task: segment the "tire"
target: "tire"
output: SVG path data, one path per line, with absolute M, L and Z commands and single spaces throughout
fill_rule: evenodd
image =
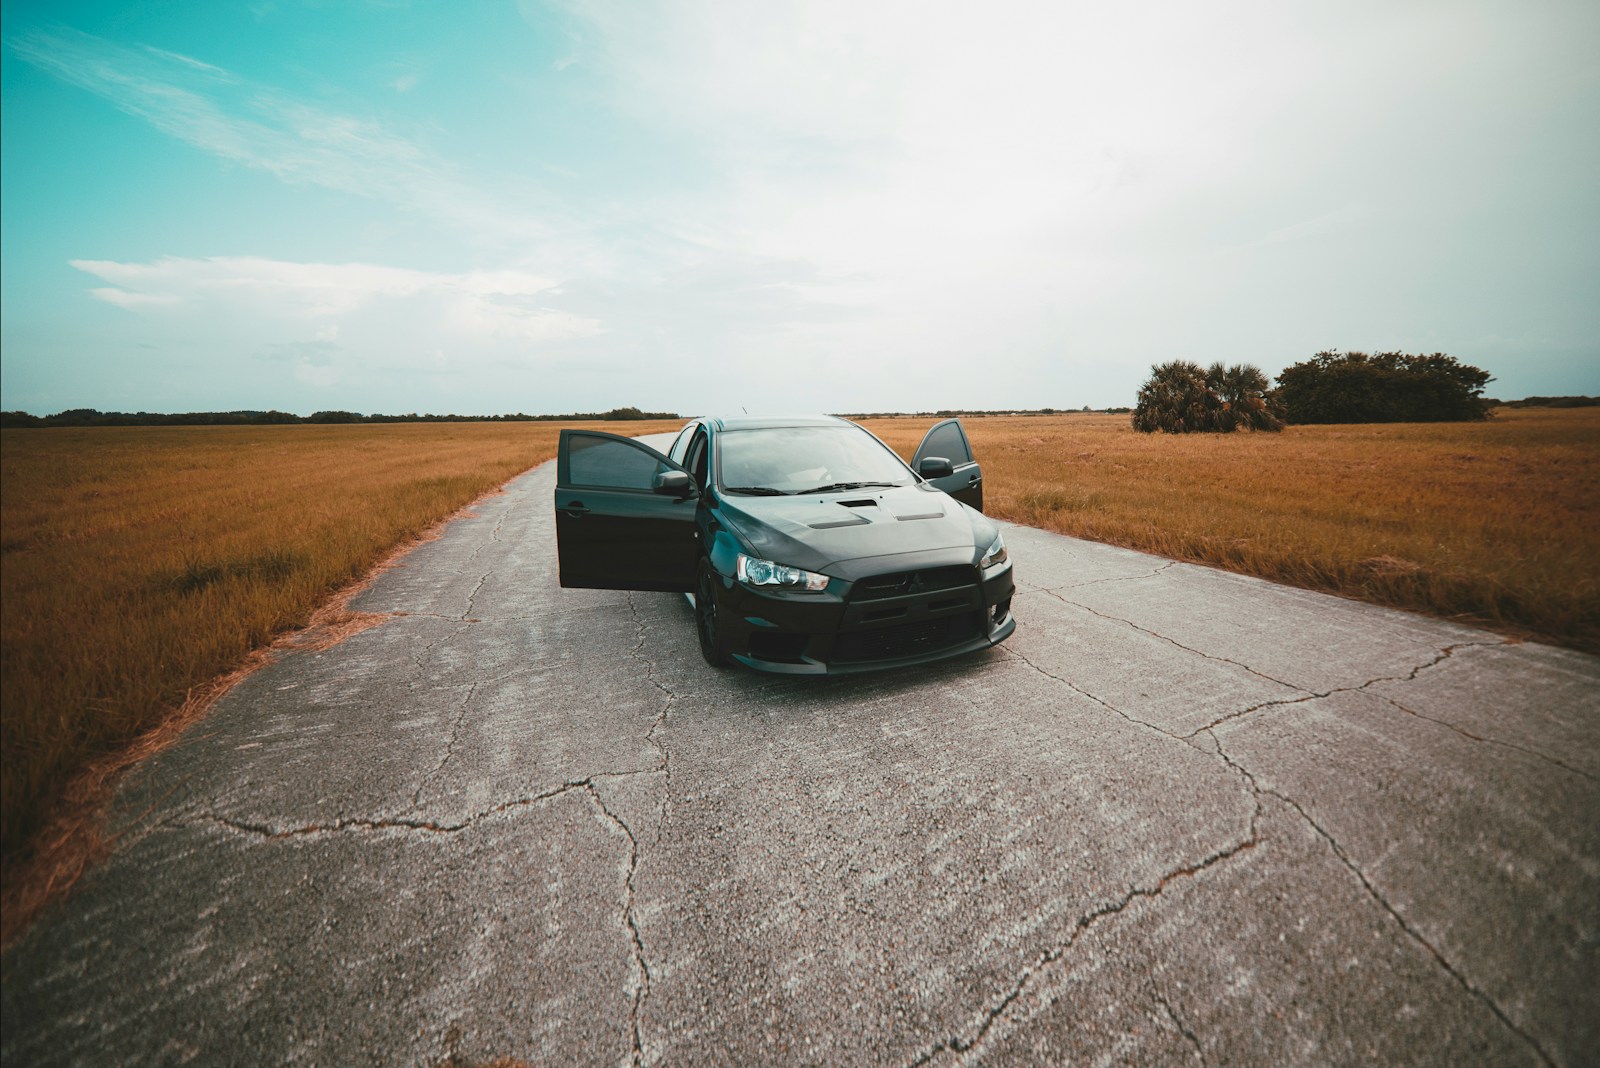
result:
M 732 667 L 733 663 L 729 654 L 725 635 L 720 625 L 721 608 L 717 595 L 718 577 L 707 559 L 701 558 L 698 571 L 694 612 L 700 651 L 707 664 L 714 668 L 725 669 Z

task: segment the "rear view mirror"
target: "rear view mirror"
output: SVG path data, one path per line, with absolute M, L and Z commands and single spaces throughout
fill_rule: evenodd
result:
M 653 484 L 654 493 L 684 498 L 692 493 L 692 483 L 688 473 L 680 470 L 667 470 L 656 475 Z
M 925 479 L 934 479 L 953 475 L 953 468 L 950 460 L 944 457 L 926 456 L 921 459 L 918 464 L 918 474 Z

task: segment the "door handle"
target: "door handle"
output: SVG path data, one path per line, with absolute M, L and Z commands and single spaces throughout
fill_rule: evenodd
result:
M 969 485 L 977 485 L 981 480 L 981 475 L 974 474 L 969 479 Z
M 573 501 L 562 507 L 561 511 L 572 518 L 580 518 L 590 511 L 581 501 Z

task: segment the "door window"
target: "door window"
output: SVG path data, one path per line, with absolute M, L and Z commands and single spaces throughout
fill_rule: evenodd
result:
M 920 456 L 933 456 L 947 458 L 955 467 L 972 461 L 972 457 L 964 436 L 958 423 L 950 421 L 940 424 L 931 430 L 919 452 Z
M 685 464 L 697 486 L 704 490 L 708 484 L 709 451 L 707 447 L 707 435 L 702 430 L 694 439 L 689 448 Z
M 685 454 L 693 432 L 696 428 L 696 424 L 691 424 L 683 429 L 674 441 L 667 454 L 670 459 L 679 464 L 685 464 Z
M 627 441 L 574 434 L 569 440 L 568 459 L 570 485 L 653 491 L 655 476 L 666 468 L 655 456 Z

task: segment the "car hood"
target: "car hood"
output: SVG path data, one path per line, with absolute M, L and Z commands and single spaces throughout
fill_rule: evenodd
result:
M 992 521 L 931 486 L 917 483 L 910 486 L 785 497 L 720 496 L 720 510 L 723 521 L 734 529 L 754 555 L 816 572 L 856 559 L 957 549 L 967 561 L 989 546 L 997 532 Z

